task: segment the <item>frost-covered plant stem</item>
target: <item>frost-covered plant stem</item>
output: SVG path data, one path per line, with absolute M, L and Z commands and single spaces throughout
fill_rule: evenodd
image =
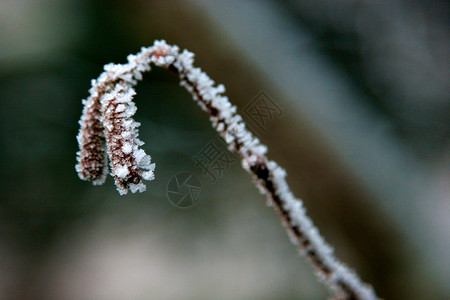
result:
M 377 299 L 372 288 L 362 282 L 354 272 L 334 257 L 332 248 L 327 245 L 306 213 L 301 200 L 294 197 L 285 179 L 287 173 L 275 162 L 266 157 L 267 148 L 247 130 L 241 116 L 236 113 L 236 109 L 223 94 L 225 90 L 224 85 L 217 85 L 200 69 L 193 66 L 194 54 L 186 50 L 180 53 L 178 47 L 168 45 L 163 41 L 156 41 L 152 47 L 142 48 L 140 53 L 128 56 L 128 63 L 123 65 L 107 65 L 97 81 L 93 81 L 91 95 L 85 103 L 79 136 L 80 149 L 76 168 L 81 178 L 98 184 L 104 181 L 101 171 L 101 145 L 106 144 L 111 167 L 111 175 L 115 177 L 116 185 L 120 193 L 125 194 L 129 188 L 132 192 L 146 190 L 142 180 L 150 180 L 154 178 L 153 174 L 154 164 L 150 164 L 150 157 L 137 147 L 143 144 L 137 137 L 137 128 L 139 124 L 132 119 L 136 109 L 132 100 L 134 93 L 133 87 L 142 77 L 141 72 L 150 70 L 151 63 L 169 70 L 180 76 L 181 83 L 191 94 L 194 99 L 209 116 L 213 126 L 224 139 L 228 145 L 229 150 L 235 153 L 241 158 L 243 168 L 251 174 L 259 190 L 264 193 L 281 218 L 283 224 L 292 241 L 313 266 L 319 278 L 324 281 L 338 299 Z M 94 110 L 100 117 L 92 117 Z M 103 127 L 103 134 L 97 129 Z M 85 146 L 94 144 L 96 147 Z M 95 150 L 92 155 L 88 152 Z M 98 108 L 95 110 L 88 107 Z

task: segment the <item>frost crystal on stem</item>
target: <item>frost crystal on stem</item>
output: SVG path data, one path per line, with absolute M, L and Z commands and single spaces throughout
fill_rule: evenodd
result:
M 103 184 L 106 178 L 107 170 L 107 163 L 105 139 L 103 129 L 103 125 L 101 121 L 101 107 L 99 95 L 94 88 L 92 88 L 90 97 L 83 101 L 84 107 L 82 116 L 79 122 L 80 126 L 80 130 L 77 138 L 80 149 L 77 155 L 78 164 L 76 166 L 76 170 L 80 178 L 84 180 L 92 181 L 94 185 L 99 185 Z
M 95 184 L 103 184 L 106 165 L 105 151 L 109 157 L 112 175 L 120 194 L 126 194 L 128 190 L 141 192 L 146 189 L 142 180 L 154 180 L 154 166 L 143 150 L 138 148 L 144 144 L 138 138 L 138 123 L 131 119 L 137 108 L 131 100 L 135 93 L 133 87 L 142 77 L 142 72 L 150 70 L 150 64 L 166 68 L 179 76 L 181 85 L 186 88 L 201 108 L 209 115 L 213 126 L 228 144 L 229 150 L 239 155 L 243 168 L 251 174 L 259 190 L 266 195 L 270 203 L 278 213 L 291 240 L 298 248 L 301 254 L 305 255 L 315 270 L 319 278 L 324 281 L 338 299 L 377 299 L 375 293 L 371 287 L 363 283 L 355 273 L 334 257 L 332 248 L 328 246 L 306 213 L 301 200 L 294 197 L 285 179 L 287 173 L 275 162 L 266 157 L 267 147 L 249 132 L 241 116 L 236 113 L 236 109 L 223 94 L 225 90 L 224 85 L 215 85 L 213 80 L 199 68 L 193 66 L 194 54 L 186 50 L 180 53 L 178 47 L 168 45 L 163 41 L 155 41 L 153 46 L 141 49 L 140 53 L 128 56 L 128 63 L 123 65 L 110 64 L 105 66 L 105 71 L 93 84 L 90 97 L 85 103 L 78 140 L 80 147 L 76 169 L 82 179 L 91 181 Z

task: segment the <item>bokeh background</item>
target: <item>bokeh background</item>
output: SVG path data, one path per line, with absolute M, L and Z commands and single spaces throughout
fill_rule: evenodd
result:
M 157 166 L 155 179 L 145 193 L 119 197 L 110 178 L 100 188 L 79 180 L 74 170 L 81 99 L 87 97 L 91 79 L 97 78 L 106 62 L 124 63 L 128 55 L 160 38 L 196 53 L 196 64 L 227 89 L 227 94 L 241 112 L 262 90 L 283 109 L 283 115 L 266 124 L 265 131 L 256 133 L 269 148 L 269 156 L 285 167 L 294 193 L 303 199 L 309 213 L 340 258 L 346 262 L 385 299 L 448 299 L 450 295 L 449 225 L 450 197 L 449 4 L 442 0 L 385 1 L 339 0 L 231 1 L 217 0 L 170 1 L 0 0 L 0 299 L 325 299 L 329 295 L 287 239 L 277 216 L 252 184 L 249 176 L 236 163 L 213 184 L 195 166 L 193 158 L 215 135 L 208 120 L 171 73 L 156 68 L 137 86 L 137 120 L 142 123 L 140 135 Z M 180 209 L 170 204 L 165 191 L 169 179 L 180 171 L 196 173 L 204 188 L 200 202 L 192 209 Z

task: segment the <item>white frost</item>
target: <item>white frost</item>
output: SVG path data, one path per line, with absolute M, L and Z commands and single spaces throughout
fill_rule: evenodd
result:
M 132 149 L 132 144 L 128 142 L 127 142 L 125 143 L 124 143 L 122 147 L 122 151 L 126 154 L 128 154 L 132 152 L 133 148 Z
M 126 166 L 118 166 L 117 168 L 116 166 L 114 173 L 115 171 L 115 175 L 122 179 L 126 178 L 126 177 L 129 173 L 128 167 Z

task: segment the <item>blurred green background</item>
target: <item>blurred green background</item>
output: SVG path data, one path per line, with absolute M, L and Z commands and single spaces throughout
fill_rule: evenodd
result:
M 283 111 L 282 116 L 267 123 L 264 131 L 254 131 L 269 148 L 269 156 L 288 170 L 288 181 L 325 237 L 335 248 L 337 256 L 346 262 L 385 299 L 449 299 L 449 219 L 450 177 L 449 132 L 450 126 L 448 2 L 438 0 L 392 1 L 323 0 L 245 1 L 174 1 L 0 0 L 0 185 L 0 299 L 324 299 L 329 295 L 289 241 L 277 217 L 237 162 L 213 184 L 196 168 L 193 157 L 216 136 L 208 120 L 171 73 L 154 68 L 137 87 L 137 121 L 141 122 L 140 137 L 156 165 L 156 178 L 145 193 L 119 197 L 110 177 L 104 186 L 96 187 L 79 179 L 74 169 L 81 99 L 88 97 L 89 82 L 100 74 L 105 63 L 126 63 L 126 56 L 160 38 L 196 53 L 196 63 L 217 82 L 225 84 L 229 98 L 252 126 L 243 109 L 263 90 Z M 165 190 L 170 179 L 182 170 L 195 173 L 204 186 L 201 201 L 191 209 L 180 209 L 170 204 Z

